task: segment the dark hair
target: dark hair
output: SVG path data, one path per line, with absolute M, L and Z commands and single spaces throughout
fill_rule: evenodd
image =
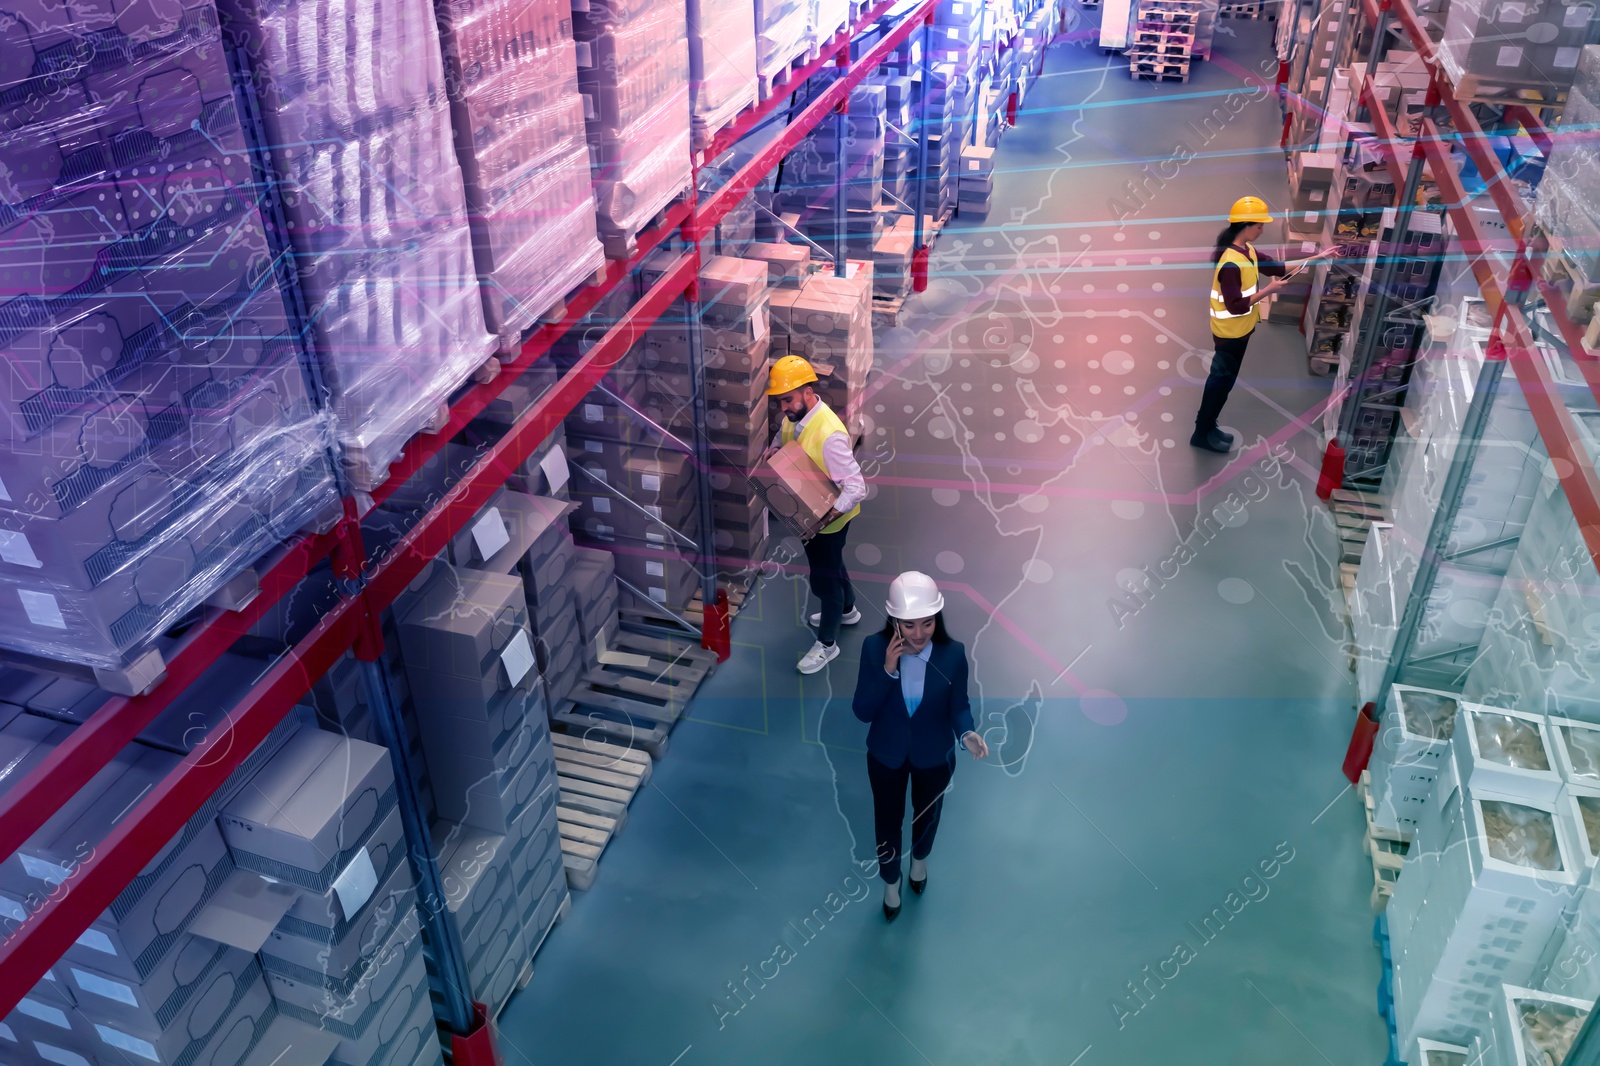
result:
M 1232 246 L 1239 235 L 1244 229 L 1253 224 L 1248 222 L 1236 222 L 1230 224 L 1218 234 L 1211 258 L 1213 263 L 1218 262 L 1225 250 Z
M 951 639 L 946 629 L 942 611 L 934 614 L 934 632 L 931 639 L 932 643 L 942 645 L 950 643 Z M 887 617 L 881 633 L 886 639 L 892 639 L 895 633 L 895 618 Z

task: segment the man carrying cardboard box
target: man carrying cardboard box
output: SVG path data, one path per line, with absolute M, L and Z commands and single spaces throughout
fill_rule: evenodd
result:
M 799 356 L 787 355 L 777 360 L 770 370 L 767 394 L 777 398 L 784 419 L 768 452 L 769 456 L 795 440 L 814 465 L 827 474 L 839 493 L 820 521 L 820 530 L 805 542 L 812 591 L 821 602 L 821 610 L 809 618 L 817 633 L 817 640 L 797 664 L 801 674 L 815 674 L 840 654 L 836 641 L 840 626 L 858 623 L 861 617 L 843 557 L 849 522 L 858 514 L 866 492 L 863 474 L 852 450 L 849 434 L 843 422 L 818 396 L 814 387 L 819 378 L 809 363 Z

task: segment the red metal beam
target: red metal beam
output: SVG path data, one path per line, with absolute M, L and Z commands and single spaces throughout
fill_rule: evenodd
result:
M 375 502 L 380 504 L 392 496 L 419 469 L 486 408 L 520 375 L 591 311 L 656 248 L 691 217 L 692 202 L 687 200 L 667 210 L 661 224 L 640 234 L 637 239 L 637 252 L 626 261 L 607 261 L 605 279 L 601 284 L 585 288 L 568 304 L 562 320 L 542 326 L 529 337 L 514 360 L 504 364 L 501 374 L 488 383 L 476 385 L 451 406 L 451 417 L 439 431 L 417 435 L 408 444 L 402 457 L 391 465 L 386 480 L 371 493 Z
M 704 233 L 719 222 L 753 189 L 760 178 L 775 168 L 778 162 L 842 102 L 847 101 L 849 92 L 887 59 L 889 55 L 921 25 L 932 19 L 937 0 L 925 0 L 912 13 L 851 65 L 841 78 L 833 82 L 781 133 L 765 146 L 723 186 L 704 200 L 697 214 L 695 225 L 698 232 Z
M 346 600 L 333 610 L 298 646 L 282 658 L 230 713 L 220 731 L 192 752 L 99 842 L 68 879 L 0 943 L 0 1017 L 7 1016 L 53 964 L 157 854 L 283 718 L 317 678 L 324 674 L 354 640 L 355 600 Z
M 77 728 L 28 775 L 0 796 L 0 856 L 10 856 L 38 830 L 49 818 L 145 728 L 333 550 L 338 532 L 298 538 L 260 577 L 260 594 L 237 612 L 214 611 L 191 632 L 168 664 L 166 677 L 146 695 L 130 698 L 117 697 L 104 704 L 89 720 Z
M 774 87 L 772 95 L 743 112 L 732 122 L 716 134 L 711 145 L 704 153 L 704 160 L 709 162 L 720 156 L 769 117 L 776 109 L 784 105 L 798 88 L 818 71 L 830 65 L 842 50 L 847 52 L 850 41 L 874 24 L 895 6 L 900 0 L 884 0 L 869 11 L 844 33 L 837 35 L 821 48 L 818 57 L 792 73 L 786 81 Z
M 1538 116 L 1529 108 L 1523 105 L 1510 105 L 1505 108 L 1505 115 L 1509 120 L 1518 122 L 1543 154 L 1548 157 L 1552 151 L 1553 143 L 1550 133 Z

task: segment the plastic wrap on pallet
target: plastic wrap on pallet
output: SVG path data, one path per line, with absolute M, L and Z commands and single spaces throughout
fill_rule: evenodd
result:
M 1571 3 L 1555 0 L 1545 3 L 1498 3 L 1487 0 L 1451 0 L 1438 53 L 1443 71 L 1464 95 L 1475 95 L 1506 88 L 1528 88 L 1556 93 L 1572 84 L 1583 46 L 1595 42 L 1594 4 L 1581 0 Z
M 1463 690 L 1466 696 L 1506 706 L 1540 709 L 1585 721 L 1600 721 L 1600 702 L 1592 679 L 1600 665 L 1600 638 L 1593 608 L 1600 585 L 1569 501 L 1554 475 L 1541 472 L 1532 506 L 1504 580 L 1488 614 L 1490 619 Z M 1600 413 L 1575 412 L 1580 442 L 1592 461 L 1600 460 Z
M 1541 227 L 1559 247 L 1560 258 L 1575 284 L 1574 317 L 1586 322 L 1591 316 L 1592 304 L 1600 292 L 1587 292 L 1600 284 L 1600 265 L 1595 258 L 1600 252 L 1600 131 L 1600 45 L 1583 48 L 1576 76 L 1561 114 L 1561 121 L 1536 195 L 1535 216 Z
M 750 6 L 735 0 L 688 0 L 688 35 L 692 116 L 697 132 L 707 139 L 728 124 L 739 112 L 756 101 L 758 96 L 756 39 Z
M 455 156 L 434 12 L 427 0 L 393 0 L 379 9 L 342 0 L 224 0 L 223 13 L 246 58 L 261 111 L 262 155 L 281 187 L 291 246 L 305 297 L 309 345 L 321 366 L 349 474 L 359 489 L 378 484 L 411 436 L 428 425 L 442 402 L 494 349 L 483 321 L 460 171 Z
M 809 39 L 810 11 L 808 0 L 754 0 L 754 17 L 758 75 L 764 79 L 770 79 L 789 65 L 807 46 Z
M 116 669 L 282 539 L 335 503 L 326 424 L 309 403 L 294 337 L 276 283 L 259 205 L 266 198 L 252 173 L 214 7 L 205 3 L 132 15 L 90 9 L 33 27 L 11 22 L 22 43 L 0 77 L 0 376 L 0 645 L 51 659 Z
M 492 333 L 518 335 L 604 263 L 604 255 L 596 234 L 596 212 L 585 140 L 584 103 L 578 87 L 577 50 L 566 0 L 436 0 L 456 148 L 463 177 L 487 326 Z
M 610 258 L 625 258 L 631 251 L 632 238 L 689 184 L 691 172 L 691 141 L 688 45 L 685 19 L 682 10 L 625 1 L 613 4 L 592 4 L 587 11 L 573 12 L 578 42 L 579 85 L 584 94 L 590 152 L 595 171 L 600 235 Z
M 849 18 L 850 0 L 808 0 L 808 40 L 811 46 L 818 46 L 832 39 L 845 25 Z

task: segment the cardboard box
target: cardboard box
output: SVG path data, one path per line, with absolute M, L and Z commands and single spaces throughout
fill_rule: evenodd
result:
M 264 872 L 303 884 L 309 879 L 322 883 L 339 873 L 329 866 L 375 827 L 393 804 L 393 773 L 388 753 L 383 748 L 318 730 L 302 729 L 222 811 L 217 821 L 236 859 L 253 866 L 269 866 Z
M 760 488 L 773 515 L 780 520 L 797 536 L 808 538 L 822 528 L 824 518 L 839 495 L 837 487 L 803 450 L 798 441 L 791 441 L 752 471 L 752 478 Z

